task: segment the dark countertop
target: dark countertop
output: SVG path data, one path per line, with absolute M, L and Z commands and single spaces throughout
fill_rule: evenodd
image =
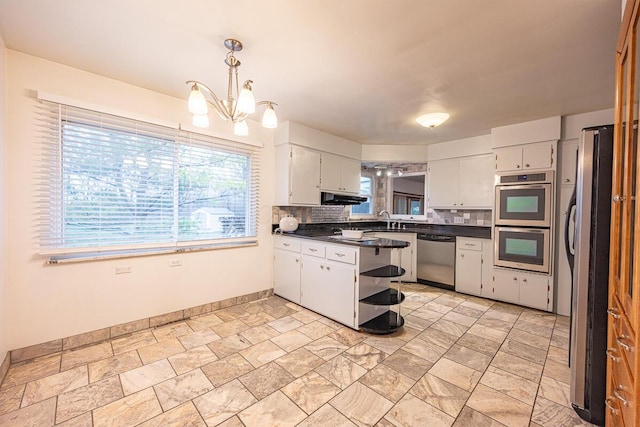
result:
M 418 233 L 443 235 L 447 236 L 466 237 L 491 239 L 491 226 L 473 226 L 446 224 L 399 223 L 406 228 L 386 229 L 386 221 L 367 221 L 359 222 L 351 221 L 353 222 L 334 223 L 301 224 L 296 232 L 292 233 L 284 233 L 288 235 L 301 237 L 320 236 L 329 236 L 341 229 L 351 229 L 362 230 L 368 232 Z M 279 226 L 274 224 L 273 231 Z
M 332 232 L 328 234 L 326 230 L 300 230 L 290 233 L 283 233 L 282 236 L 289 237 L 294 237 L 320 241 L 335 244 L 345 244 L 353 246 L 357 246 L 363 248 L 404 248 L 409 246 L 409 243 L 404 241 L 382 238 L 363 237 L 362 239 L 355 239 L 345 238 L 340 235 L 337 235 Z

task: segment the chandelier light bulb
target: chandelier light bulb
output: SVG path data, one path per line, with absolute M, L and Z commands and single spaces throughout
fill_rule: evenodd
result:
M 263 115 L 262 122 L 263 127 L 272 129 L 277 127 L 278 122 L 277 121 L 277 117 L 274 109 L 272 103 L 269 103 L 267 106 Z
M 389 177 L 392 176 L 393 172 L 391 169 L 389 169 L 386 171 L 386 175 Z
M 376 172 L 376 176 L 378 176 L 378 177 L 382 176 L 382 170 L 378 169 Z
M 234 134 L 240 136 L 247 136 L 249 132 L 248 131 L 248 126 L 245 120 L 237 122 L 236 122 L 234 126 Z
M 201 128 L 208 128 L 209 126 L 209 118 L 207 114 L 203 114 L 193 114 L 193 118 L 192 121 L 193 126 Z
M 255 111 L 256 104 L 254 96 L 252 92 L 251 84 L 252 82 L 251 80 L 247 80 L 244 84 L 240 92 L 238 99 L 237 107 L 240 112 L 248 114 L 254 113 Z
M 188 109 L 190 113 L 194 114 L 203 115 L 208 113 L 208 109 L 206 100 L 204 96 L 200 90 L 197 84 L 193 84 L 188 100 Z
M 424 114 L 416 118 L 416 122 L 425 127 L 431 128 L 432 129 L 440 125 L 450 117 L 449 114 L 440 112 L 430 113 Z

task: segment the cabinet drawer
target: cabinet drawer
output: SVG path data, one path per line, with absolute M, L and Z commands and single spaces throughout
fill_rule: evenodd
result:
M 613 340 L 617 346 L 620 354 L 622 354 L 624 362 L 628 364 L 634 361 L 637 350 L 633 332 L 630 327 L 625 316 L 621 315 L 617 322 Z
M 302 243 L 302 254 L 321 258 L 325 258 L 325 245 L 307 242 Z
M 633 399 L 633 383 L 630 378 L 629 372 L 626 368 L 626 364 L 622 363 L 614 363 L 613 366 L 611 380 L 612 381 L 609 399 L 613 400 L 617 403 L 617 407 L 621 412 L 622 418 L 625 426 L 635 426 L 634 413 L 635 411 Z
M 348 248 L 333 246 L 326 246 L 326 257 L 327 259 L 341 262 L 349 264 L 355 264 L 357 259 L 357 249 Z
M 480 251 L 482 250 L 482 241 L 474 239 L 465 238 L 458 237 L 456 240 L 456 245 L 457 249 Z
M 275 248 L 281 249 L 294 252 L 301 252 L 301 243 L 299 239 L 287 238 L 275 238 Z

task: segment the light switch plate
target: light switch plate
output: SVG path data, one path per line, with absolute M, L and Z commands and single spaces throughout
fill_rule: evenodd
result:
M 464 224 L 464 218 L 462 217 L 454 217 L 454 223 L 457 224 Z

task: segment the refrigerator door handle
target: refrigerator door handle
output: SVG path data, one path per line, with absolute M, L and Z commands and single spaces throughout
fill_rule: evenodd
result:
M 574 265 L 574 258 L 575 250 L 574 246 L 575 242 L 575 239 L 570 242 L 570 231 L 571 226 L 572 218 L 574 219 L 574 237 L 575 235 L 575 223 L 576 201 L 576 189 L 575 186 L 567 208 L 567 212 L 565 220 L 564 232 L 565 248 L 568 261 L 571 270 L 573 273 Z

